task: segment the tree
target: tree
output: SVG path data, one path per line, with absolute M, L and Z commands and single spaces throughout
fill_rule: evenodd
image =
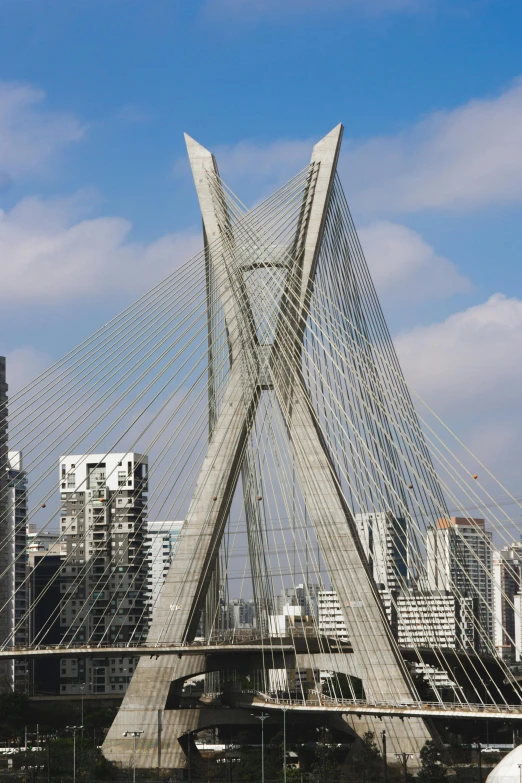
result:
M 445 754 L 432 740 L 428 740 L 420 751 L 421 764 L 421 768 L 417 777 L 418 783 L 445 783 L 448 779 L 448 773 Z
M 3 740 L 8 740 L 19 732 L 24 730 L 24 726 L 28 723 L 30 715 L 29 698 L 24 694 L 13 692 L 0 693 L 0 735 Z

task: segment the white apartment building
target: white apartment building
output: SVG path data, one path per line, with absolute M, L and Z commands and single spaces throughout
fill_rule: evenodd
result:
M 515 660 L 519 663 L 522 659 L 522 593 L 516 593 L 513 600 L 514 604 L 515 641 Z
M 415 591 L 399 593 L 396 599 L 397 611 L 397 639 L 400 647 L 419 648 L 474 649 L 473 625 L 473 601 L 469 598 L 458 600 L 453 593 L 442 591 L 419 592 Z
M 320 591 L 318 594 L 318 625 L 319 633 L 326 636 L 340 639 L 345 642 L 349 642 L 348 632 L 343 611 L 342 611 L 337 593 L 334 591 Z
M 174 557 L 178 541 L 183 525 L 183 521 L 154 521 L 148 523 L 146 538 L 147 554 L 147 599 L 150 605 L 151 612 L 155 606 L 167 573 Z
M 449 519 L 439 519 L 436 528 L 430 528 L 427 532 L 427 584 L 432 591 L 456 591 L 458 596 L 472 599 L 477 629 L 475 635 L 476 649 L 481 652 L 491 652 L 493 644 L 493 581 L 491 577 L 493 553 L 492 534 L 485 529 L 485 523 L 483 519 L 453 517 Z
M 512 661 L 516 656 L 517 639 L 516 630 L 516 617 L 515 596 L 519 592 L 521 584 L 522 554 L 522 543 L 516 542 L 501 550 L 493 552 L 493 588 L 494 620 L 494 641 L 497 654 L 501 657 Z
M 146 521 L 148 460 L 145 455 L 133 453 L 113 453 L 107 454 L 67 455 L 60 458 L 59 475 L 62 506 L 60 513 L 60 534 L 64 542 L 60 616 L 63 642 L 112 642 L 116 644 L 145 639 L 148 627 Z M 136 665 L 135 659 L 126 657 L 115 659 L 100 658 L 81 660 L 62 659 L 60 667 L 60 693 L 124 693 Z

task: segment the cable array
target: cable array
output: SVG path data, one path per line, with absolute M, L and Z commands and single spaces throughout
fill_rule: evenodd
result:
M 512 522 L 494 500 L 494 477 L 482 484 L 477 474 L 487 472 L 419 397 L 413 405 L 363 254 L 339 178 L 335 177 L 329 196 L 316 267 L 304 299 L 301 295 L 304 243 L 319 170 L 313 163 L 250 211 L 215 172 L 207 182 L 224 222 L 220 237 L 12 398 L 9 409 L 10 450 L 23 452 L 29 490 L 17 501 L 28 513 L 0 544 L 0 552 L 10 547 L 23 524 L 59 533 L 64 548 L 55 577 L 62 586 L 62 599 L 31 639 L 31 646 L 45 645 L 51 628 L 61 619 L 63 646 L 120 644 L 122 649 L 147 638 L 152 645 L 172 641 L 175 614 L 155 603 L 146 590 L 147 520 L 186 520 L 178 547 L 206 546 L 205 540 L 191 541 L 191 515 L 206 490 L 198 479 L 217 429 L 237 426 L 237 417 L 224 424 L 229 406 L 237 406 L 245 430 L 224 476 L 236 492 L 214 538 L 180 642 L 192 643 L 196 631 L 208 640 L 258 638 L 265 651 L 263 669 L 251 675 L 257 688 L 277 698 L 306 698 L 310 691 L 328 693 L 334 700 L 372 694 L 373 698 L 419 699 L 425 687 L 442 703 L 449 689 L 460 703 L 507 704 L 522 694 L 511 667 L 498 650 L 498 638 L 514 651 L 517 603 L 507 582 L 520 583 L 520 571 L 507 559 L 495 570 L 501 545 L 512 546 Z M 103 498 L 105 537 L 96 534 L 101 512 L 93 513 L 93 477 L 113 453 L 134 454 L 133 470 L 148 498 L 129 521 L 118 552 L 111 545 L 117 531 L 112 506 L 125 493 L 116 467 L 103 478 L 112 491 Z M 310 422 L 326 469 L 345 514 L 341 527 L 317 512 L 324 485 L 315 450 L 308 450 L 298 436 Z M 375 625 L 374 601 L 403 679 L 384 682 L 367 632 Z M 358 581 L 341 560 L 349 534 L 370 582 Z M 8 649 L 52 584 L 33 600 L 1 645 Z M 280 668 L 288 638 L 310 664 Z M 191 567 L 173 561 L 180 589 L 172 605 L 182 605 Z M 71 469 L 62 473 L 65 455 L 77 455 L 76 472 L 90 460 L 84 484 L 77 485 Z M 364 662 L 364 677 L 350 658 L 350 642 Z M 465 522 L 466 535 L 450 520 L 449 507 Z M 66 514 L 70 485 L 74 486 L 75 510 Z M 499 619 L 495 600 L 507 608 L 510 621 Z M 468 514 L 473 509 L 483 509 L 484 527 Z M 16 552 L 15 562 L 25 562 L 30 546 Z M 28 590 L 29 574 L 9 600 Z M 350 594 L 350 602 L 335 604 L 335 594 Z M 5 579 L 15 563 L 9 562 L 0 575 Z M 74 622 L 64 622 L 74 605 Z

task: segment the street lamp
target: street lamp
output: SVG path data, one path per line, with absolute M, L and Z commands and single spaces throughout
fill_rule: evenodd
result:
M 83 730 L 83 725 L 79 726 L 67 726 L 66 728 L 73 731 L 73 783 L 75 783 L 76 779 L 76 734 L 77 730 Z
M 481 750 L 481 746 L 480 741 L 477 740 L 476 743 L 478 755 L 478 783 L 482 783 L 482 771 Z
M 287 762 L 286 739 L 286 713 L 289 708 L 288 706 L 282 706 L 283 716 L 283 752 L 284 756 L 283 761 L 283 777 L 284 783 L 286 783 L 287 777 Z
M 143 730 L 136 730 L 132 731 L 125 731 L 123 734 L 124 737 L 133 737 L 133 783 L 135 783 L 136 777 L 136 739 L 141 737 L 144 732 Z
M 83 684 L 79 684 L 79 688 L 81 693 L 81 734 L 82 740 L 83 738 L 84 714 L 84 699 L 85 681 Z
M 382 741 L 383 766 L 383 777 L 384 783 L 387 783 L 388 779 L 387 757 L 386 736 L 386 732 L 384 729 L 381 733 Z
M 409 758 L 413 757 L 413 754 L 409 754 L 404 752 L 402 753 L 394 753 L 397 758 L 402 760 L 403 766 L 403 775 L 404 783 L 407 783 L 407 762 Z
M 327 772 L 326 753 L 326 727 L 324 724 L 322 728 L 323 736 L 323 750 L 322 755 L 323 775 L 323 783 L 326 783 Z
M 189 731 L 182 736 L 186 737 L 187 743 L 187 765 L 188 779 L 188 783 L 192 783 L 192 769 L 191 746 L 191 732 Z
M 264 722 L 270 715 L 263 713 L 261 715 L 257 715 L 252 713 L 252 716 L 260 720 L 261 722 L 261 748 L 262 752 L 261 759 L 261 783 L 265 783 L 264 768 Z

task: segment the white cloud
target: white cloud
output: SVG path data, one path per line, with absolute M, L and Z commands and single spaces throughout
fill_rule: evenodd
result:
M 403 225 L 386 221 L 378 221 L 362 227 L 358 232 L 377 291 L 391 297 L 398 302 L 406 300 L 420 301 L 447 297 L 457 293 L 469 292 L 472 288 L 471 282 L 459 274 L 455 265 L 445 258 L 438 255 L 432 247 L 426 243 L 418 233 Z
M 432 112 L 416 123 L 396 133 L 371 138 L 361 141 L 350 139 L 350 125 L 346 127 L 339 168 L 351 205 L 360 213 L 383 215 L 430 210 L 470 211 L 488 206 L 522 201 L 522 77 L 498 95 L 489 98 L 475 99 L 453 109 Z M 214 149 L 220 170 L 225 180 L 238 190 L 245 189 L 251 198 L 270 187 L 277 188 L 309 162 L 313 140 L 290 139 L 268 142 L 242 141 L 235 145 Z
M 518 79 L 511 87 L 495 97 L 471 101 L 452 110 L 434 112 L 412 126 L 396 134 L 373 138 L 363 142 L 349 142 L 345 144 L 340 168 L 357 208 L 379 213 L 414 212 L 431 209 L 470 210 L 494 204 L 522 201 L 522 79 Z
M 2 278 L 0 300 L 4 306 L 15 306 L 23 302 L 33 302 L 41 306 L 51 305 L 65 298 L 70 302 L 91 297 L 113 296 L 114 292 L 140 294 L 165 277 L 200 249 L 201 241 L 200 236 L 188 232 L 166 235 L 151 244 L 144 244 L 128 241 L 132 226 L 129 221 L 116 217 L 102 217 L 77 221 L 76 218 L 82 199 L 77 197 L 47 201 L 35 198 L 24 199 L 9 212 L 0 214 L 0 270 Z
M 437 401 L 438 409 L 484 412 L 491 406 L 519 404 L 522 381 L 522 300 L 495 294 L 485 302 L 452 315 L 442 322 L 417 328 L 396 338 L 396 347 L 408 379 L 421 396 Z
M 84 135 L 84 129 L 73 115 L 54 112 L 44 107 L 45 93 L 25 84 L 0 81 L 0 186 L 31 173 L 40 171 L 69 143 L 79 140 Z
M 395 344 L 407 380 L 415 391 L 443 418 L 498 477 L 512 484 L 515 489 L 520 480 L 520 461 L 522 457 L 522 412 L 520 408 L 520 390 L 522 386 L 522 300 L 495 294 L 485 302 L 452 315 L 442 322 L 416 328 L 395 338 Z M 496 488 L 496 497 L 501 492 Z

